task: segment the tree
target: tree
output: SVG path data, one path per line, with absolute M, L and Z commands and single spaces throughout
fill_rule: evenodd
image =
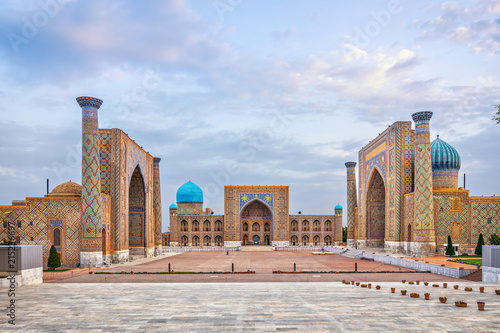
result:
M 482 246 L 485 245 L 484 239 L 482 233 L 480 233 L 478 240 L 477 245 L 475 249 L 475 254 L 479 256 L 482 256 Z
M 61 266 L 60 258 L 54 245 L 52 245 L 50 249 L 48 261 L 47 265 L 50 270 L 54 270 L 59 267 Z
M 454 256 L 455 254 L 455 253 L 452 242 L 451 236 L 449 234 L 448 239 L 448 244 L 446 250 L 446 256 Z
M 342 242 L 345 243 L 347 242 L 347 227 L 343 227 L 342 230 L 343 231 Z
M 498 235 L 494 234 L 490 237 L 489 241 L 491 245 L 500 245 L 500 237 Z
M 494 122 L 495 120 L 497 124 L 500 124 L 500 104 L 496 105 L 495 106 L 495 107 L 497 110 L 494 117 L 493 118 Z

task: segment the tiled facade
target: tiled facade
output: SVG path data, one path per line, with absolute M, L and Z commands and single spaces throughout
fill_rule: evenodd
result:
M 354 210 L 354 216 L 348 215 L 348 226 L 352 224 L 352 234 L 348 233 L 348 243 L 360 246 L 380 246 L 392 251 L 422 254 L 431 254 L 442 250 L 448 236 L 452 236 L 453 243 L 459 244 L 459 251 L 473 253 L 480 232 L 487 241 L 493 233 L 500 234 L 500 197 L 469 197 L 469 191 L 458 188 L 458 171 L 460 164 L 458 153 L 449 145 L 439 139 L 436 146 L 442 146 L 446 151 L 436 151 L 431 157 L 430 129 L 432 113 L 423 111 L 413 115 L 417 130 L 412 129 L 410 121 L 397 121 L 359 151 L 358 172 L 358 191 L 353 194 L 349 187 L 357 177 L 352 171 L 354 162 L 347 162 L 348 204 L 358 202 Z M 449 155 L 452 160 L 446 160 Z
M 9 206 L 0 206 L 0 217 L 3 223 L 0 227 L 0 240 L 8 238 L 5 227 L 9 222 L 15 221 L 21 245 L 42 245 L 46 261 L 50 245 L 60 238 L 59 251 L 63 265 L 73 265 L 79 263 L 83 266 L 98 266 L 111 261 L 117 262 L 127 260 L 130 255 L 138 256 L 152 256 L 161 244 L 161 203 L 159 175 L 159 158 L 154 158 L 120 129 L 98 129 L 98 111 L 102 102 L 98 98 L 82 97 L 77 100 L 82 109 L 82 187 L 70 181 L 57 187 L 50 194 L 42 198 L 28 198 L 24 201 L 15 201 Z M 66 194 L 67 183 L 72 190 Z
M 331 245 L 342 241 L 342 209 L 336 209 L 334 215 L 289 215 L 289 190 L 288 186 L 225 186 L 225 196 L 224 201 L 225 215 L 212 215 L 210 209 L 203 210 L 202 203 L 197 202 L 189 203 L 177 203 L 177 207 L 170 209 L 170 246 L 215 246 L 264 245 L 286 246 L 291 245 Z

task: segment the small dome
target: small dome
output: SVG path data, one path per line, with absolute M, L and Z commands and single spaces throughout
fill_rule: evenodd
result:
M 334 209 L 336 210 L 339 209 L 343 209 L 343 207 L 339 204 L 337 204 Z
M 172 203 L 169 207 L 169 209 L 178 209 L 177 205 L 174 203 Z
M 71 181 L 68 181 L 57 186 L 51 191 L 49 195 L 52 196 L 81 196 L 82 191 L 82 187 L 78 184 Z
M 432 171 L 450 170 L 454 170 L 459 171 L 461 164 L 460 157 L 456 149 L 451 146 L 451 145 L 440 139 L 438 134 L 436 139 L 431 142 Z
M 179 188 L 176 195 L 176 199 L 177 203 L 182 202 L 198 202 L 202 203 L 203 201 L 203 193 L 200 187 L 190 181 L 188 181 Z

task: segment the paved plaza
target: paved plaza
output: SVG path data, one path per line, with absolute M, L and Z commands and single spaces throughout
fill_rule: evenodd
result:
M 460 283 L 460 290 L 438 288 L 404 284 L 400 282 L 382 282 L 380 290 L 345 285 L 339 282 L 329 283 L 190 283 L 162 284 L 158 283 L 138 284 L 59 284 L 55 283 L 20 287 L 16 294 L 17 312 L 16 327 L 2 323 L 2 330 L 14 330 L 24 332 L 131 332 L 137 331 L 158 332 L 387 332 L 500 332 L 500 297 L 494 293 L 495 285 L 467 282 Z M 401 288 L 421 294 L 419 299 L 402 296 L 399 292 Z M 486 302 L 485 312 L 478 311 L 476 303 L 479 299 Z M 458 308 L 453 303 L 460 299 L 469 303 L 467 308 Z M 447 296 L 447 304 L 440 304 L 438 296 Z M 482 295 L 478 290 L 478 286 L 486 286 L 486 292 Z M 431 300 L 423 300 L 424 292 L 430 292 Z M 472 293 L 462 290 L 465 285 L 473 287 Z M 390 287 L 397 287 L 397 294 L 390 293 Z

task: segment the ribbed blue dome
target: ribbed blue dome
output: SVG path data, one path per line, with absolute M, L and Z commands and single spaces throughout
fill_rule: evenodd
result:
M 336 209 L 343 209 L 343 207 L 339 204 L 338 204 L 333 208 Z
M 456 149 L 444 141 L 440 139 L 438 134 L 436 139 L 431 142 L 432 171 L 449 170 L 454 170 L 459 171 L 461 164 L 460 157 Z
M 169 207 L 169 209 L 178 209 L 178 206 L 174 203 L 172 203 Z
M 200 187 L 190 181 L 188 181 L 179 188 L 176 195 L 176 199 L 177 203 L 182 202 L 203 202 L 203 193 Z

